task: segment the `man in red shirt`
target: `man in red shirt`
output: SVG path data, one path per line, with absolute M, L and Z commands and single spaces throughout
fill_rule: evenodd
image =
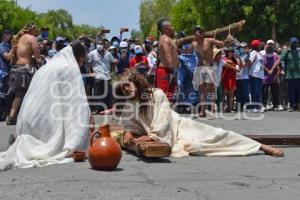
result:
M 138 72 L 146 76 L 148 69 L 149 71 L 149 66 L 148 61 L 146 56 L 144 56 L 143 50 L 141 46 L 140 45 L 136 45 L 138 46 L 135 46 L 135 55 L 134 57 L 130 59 L 129 64 L 130 69 L 134 69 Z

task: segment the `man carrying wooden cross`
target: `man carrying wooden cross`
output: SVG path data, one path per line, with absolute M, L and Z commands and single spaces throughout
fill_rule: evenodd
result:
M 194 73 L 193 85 L 195 90 L 200 90 L 200 95 L 201 95 L 200 99 L 201 105 L 200 117 L 205 117 L 205 105 L 206 99 L 208 94 L 213 94 L 209 98 L 212 104 L 212 109 L 213 113 L 215 110 L 214 106 L 215 102 L 215 91 L 216 79 L 213 64 L 213 50 L 214 46 L 220 47 L 224 47 L 224 42 L 217 40 L 213 38 L 204 38 L 204 30 L 198 26 L 194 28 L 194 34 L 196 38 L 192 44 L 199 58 L 199 62 L 197 67 Z
M 163 19 L 158 22 L 158 30 L 161 35 L 159 39 L 158 51 L 159 63 L 156 72 L 156 77 L 155 86 L 163 90 L 169 100 L 172 101 L 174 93 L 176 87 L 175 80 L 176 79 L 175 72 L 179 65 L 178 52 L 177 54 L 178 48 L 184 44 L 188 44 L 193 42 L 193 46 L 197 53 L 200 57 L 203 62 L 201 65 L 205 65 L 212 66 L 213 60 L 213 46 L 215 45 L 218 47 L 223 47 L 224 43 L 213 38 L 214 36 L 228 34 L 235 32 L 239 32 L 242 28 L 246 21 L 241 21 L 215 30 L 215 31 L 204 32 L 200 27 L 197 27 L 194 32 L 194 35 L 185 37 L 178 40 L 173 40 L 174 31 L 172 25 L 170 21 L 166 19 Z M 197 88 L 199 90 L 199 82 Z

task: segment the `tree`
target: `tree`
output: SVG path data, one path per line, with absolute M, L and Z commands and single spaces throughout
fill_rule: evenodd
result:
M 171 10 L 170 16 L 171 16 L 172 23 L 176 31 L 177 30 L 181 30 L 186 32 L 187 33 L 191 33 L 193 28 L 193 26 L 200 24 L 201 22 L 200 20 L 201 18 L 197 8 L 194 4 L 194 0 L 181 0 L 174 4 Z
M 73 25 L 72 33 L 73 37 L 73 39 L 78 38 L 79 36 L 84 34 L 92 38 L 95 38 L 97 34 L 98 33 L 100 28 L 97 28 L 86 24 L 82 24 L 80 25 Z
M 142 41 L 143 37 L 143 33 L 141 31 L 134 29 L 132 29 L 130 33 L 131 33 L 131 38 L 134 38 L 139 40 Z
M 267 0 L 263 1 L 259 0 L 217 0 L 213 1 L 207 0 L 193 0 L 194 5 L 200 14 L 200 24 L 206 29 L 213 29 L 243 19 L 247 21 L 244 31 L 238 36 L 242 39 L 248 41 L 254 38 L 258 38 L 264 40 L 270 39 L 272 37 L 281 42 L 285 41 L 292 35 L 299 32 L 300 26 L 300 0 Z
M 170 16 L 170 12 L 174 3 L 177 1 L 175 0 L 142 0 L 140 7 L 140 27 L 145 37 L 149 35 L 157 35 L 157 23 L 160 19 L 165 18 L 169 18 Z
M 211 30 L 245 19 L 247 22 L 243 31 L 237 36 L 242 40 L 249 41 L 254 38 L 265 40 L 272 38 L 281 42 L 287 41 L 292 36 L 299 36 L 300 28 L 300 0 L 267 0 L 263 1 L 259 0 L 179 0 L 173 0 L 142 0 L 140 8 L 140 27 L 145 37 L 146 35 L 152 34 L 156 35 L 157 29 L 156 22 L 163 17 L 170 17 L 174 26 L 176 31 L 183 31 L 190 33 L 192 29 L 195 25 L 200 25 L 206 30 Z M 218 38 L 222 40 L 226 38 Z
M 66 37 L 73 38 L 73 34 L 72 32 L 73 28 L 73 24 L 72 15 L 67 12 L 66 10 L 60 9 L 58 10 L 50 10 L 46 13 L 44 13 L 40 14 L 41 19 L 42 23 L 47 25 L 50 29 L 50 38 L 52 38 L 56 36 L 62 36 Z
M 39 20 L 37 14 L 28 8 L 24 9 L 16 5 L 13 1 L 1 0 L 0 1 L 0 33 L 4 28 L 8 28 L 11 29 L 16 32 L 17 32 L 26 24 L 30 22 L 35 22 L 36 24 Z
M 0 32 L 5 28 L 11 29 L 16 33 L 25 25 L 30 22 L 35 23 L 39 28 L 46 25 L 50 28 L 50 32 L 49 38 L 54 40 L 56 36 L 60 36 L 67 37 L 71 39 L 78 38 L 80 35 L 85 34 L 92 37 L 95 37 L 99 29 L 95 27 L 88 25 L 84 24 L 80 25 L 73 25 L 72 15 L 65 10 L 61 9 L 57 10 L 50 10 L 45 13 L 38 13 L 33 11 L 29 8 L 22 8 L 16 5 L 14 1 L 4 0 L 0 0 Z

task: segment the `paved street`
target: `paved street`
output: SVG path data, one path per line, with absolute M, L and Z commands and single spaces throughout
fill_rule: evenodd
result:
M 282 158 L 274 158 L 262 155 L 247 157 L 201 157 L 173 158 L 162 160 L 142 160 L 125 152 L 119 167 L 115 172 L 100 172 L 91 170 L 88 162 L 59 165 L 33 169 L 12 170 L 0 173 L 0 199 L 8 200 L 13 199 L 61 199 L 65 200 L 86 199 L 102 199 L 106 200 L 125 199 L 139 200 L 146 199 L 168 199 L 227 200 L 280 200 L 284 199 L 293 200 L 298 200 L 300 196 L 300 148 L 285 149 L 286 157 Z M 234 116 L 232 120 L 218 119 L 202 121 L 202 122 L 232 130 L 244 134 L 300 134 L 300 113 L 277 112 L 268 112 L 261 121 L 241 120 L 236 120 Z M 14 132 L 14 127 L 8 127 L 2 122 L 0 128 L 0 151 L 6 150 L 8 134 Z M 259 114 L 251 114 L 252 118 Z

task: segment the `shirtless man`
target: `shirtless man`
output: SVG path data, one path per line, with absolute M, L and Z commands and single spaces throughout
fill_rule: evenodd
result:
M 206 117 L 205 110 L 205 105 L 206 99 L 208 94 L 212 94 L 208 98 L 211 102 L 212 112 L 215 112 L 215 77 L 213 65 L 213 49 L 215 44 L 218 47 L 224 47 L 224 42 L 220 41 L 213 38 L 204 38 L 204 32 L 202 28 L 197 26 L 194 30 L 195 40 L 192 44 L 195 50 L 199 57 L 199 63 L 197 68 L 195 72 L 193 83 L 195 88 L 199 88 L 201 96 L 200 98 L 201 106 L 200 117 Z
M 9 107 L 11 107 L 10 113 L 7 121 L 7 125 L 15 125 L 17 120 L 17 115 L 22 103 L 22 101 L 26 93 L 30 83 L 32 77 L 33 69 L 33 61 L 35 60 L 36 64 L 40 65 L 42 61 L 41 59 L 39 46 L 36 37 L 38 34 L 38 29 L 34 24 L 30 23 L 25 26 L 15 37 L 12 42 L 12 49 L 11 54 L 12 56 L 11 61 L 12 65 L 10 77 L 9 87 L 7 95 L 9 104 Z
M 170 102 L 171 101 L 172 101 L 176 85 L 176 77 L 173 75 L 175 70 L 176 70 L 179 65 L 178 53 L 177 52 L 177 47 L 174 40 L 173 41 L 172 37 L 174 33 L 173 28 L 170 21 L 166 19 L 163 19 L 158 22 L 158 29 L 161 34 L 159 41 L 158 49 L 159 65 L 157 68 L 156 73 L 156 81 L 155 86 L 163 90 Z

